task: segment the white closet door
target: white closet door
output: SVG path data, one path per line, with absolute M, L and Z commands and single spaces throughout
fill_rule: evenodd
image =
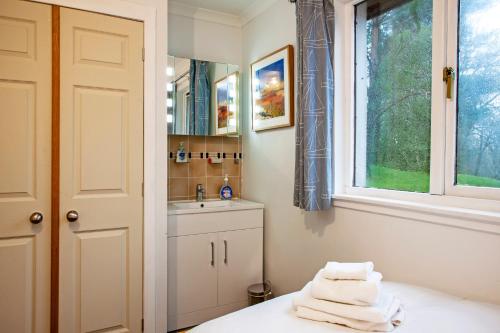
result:
M 0 332 L 18 333 L 23 332 L 38 333 L 49 332 L 50 288 L 50 254 L 51 142 L 51 6 L 20 1 L 2 0 L 0 6 Z M 43 221 L 37 224 L 30 222 L 30 217 L 35 211 L 43 215 Z M 33 222 L 39 221 L 40 216 L 33 215 Z
M 224 232 L 219 233 L 219 275 L 218 298 L 219 305 L 224 305 L 247 300 L 247 288 L 252 284 L 257 283 L 261 283 L 263 278 L 263 228 L 250 229 Z
M 60 189 L 60 269 L 59 322 L 60 332 L 140 332 L 142 315 L 143 240 L 143 201 L 142 192 L 143 170 L 143 23 L 61 7 L 60 19 L 61 43 Z M 69 211 L 74 211 L 72 223 L 67 217 Z

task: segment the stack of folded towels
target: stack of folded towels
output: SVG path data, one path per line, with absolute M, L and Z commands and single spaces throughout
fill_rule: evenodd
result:
M 372 262 L 358 263 L 348 263 L 328 262 L 324 268 L 319 271 L 311 282 L 307 283 L 294 299 L 294 305 L 297 317 L 347 326 L 358 330 L 387 332 L 392 330 L 400 324 L 404 316 L 400 301 L 392 295 L 382 292 L 381 280 L 383 275 L 373 270 L 374 266 Z

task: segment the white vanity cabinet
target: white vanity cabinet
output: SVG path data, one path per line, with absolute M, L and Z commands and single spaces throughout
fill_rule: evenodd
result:
M 168 331 L 174 330 L 195 325 L 241 308 L 247 306 L 247 287 L 252 284 L 262 282 L 263 278 L 263 211 L 262 204 L 235 206 L 230 209 L 222 207 L 210 209 L 176 209 L 172 205 L 172 212 L 168 218 Z

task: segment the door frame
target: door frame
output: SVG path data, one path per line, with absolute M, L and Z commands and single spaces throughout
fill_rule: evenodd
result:
M 157 67 L 166 67 L 166 51 L 167 1 L 163 3 L 165 14 L 158 13 L 159 17 L 164 18 L 165 27 L 163 31 L 157 25 L 157 8 L 138 4 L 123 0 L 30 0 L 30 1 L 60 6 L 120 17 L 144 22 L 144 46 L 145 50 L 144 65 L 144 186 L 143 211 L 144 237 L 143 269 L 144 271 L 143 300 L 144 333 L 166 333 L 166 305 L 167 297 L 166 293 L 167 279 L 166 245 L 167 241 L 166 229 L 167 213 L 167 140 L 166 136 L 167 130 L 165 116 L 166 104 L 166 94 L 162 88 L 166 83 L 165 71 L 161 71 Z M 157 59 L 157 50 L 159 55 L 165 52 L 164 59 Z M 165 43 L 163 49 L 160 43 Z

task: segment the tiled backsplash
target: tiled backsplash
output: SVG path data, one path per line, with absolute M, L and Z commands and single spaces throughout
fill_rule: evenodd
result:
M 169 135 L 169 144 L 168 191 L 168 199 L 173 201 L 176 200 L 196 199 L 196 184 L 203 184 L 205 191 L 205 197 L 211 199 L 219 198 L 219 192 L 226 174 L 229 176 L 229 183 L 233 190 L 233 197 L 238 198 L 240 195 L 240 185 L 241 163 L 240 155 L 241 151 L 241 137 L 188 136 L 174 135 Z M 188 163 L 176 163 L 176 155 L 180 142 L 183 142 L 186 153 L 191 153 L 191 158 L 188 158 Z M 210 164 L 206 155 L 207 152 L 211 156 L 215 156 L 219 153 L 223 161 L 221 164 Z

